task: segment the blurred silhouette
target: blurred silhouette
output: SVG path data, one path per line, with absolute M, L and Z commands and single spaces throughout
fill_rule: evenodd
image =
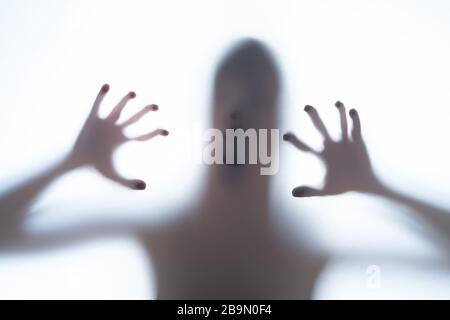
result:
M 97 116 L 100 103 L 110 87 L 104 85 L 70 155 L 58 165 L 1 197 L 0 202 L 1 243 L 4 248 L 21 249 L 40 249 L 95 237 L 131 231 L 140 239 L 152 259 L 157 280 L 157 297 L 163 299 L 310 299 L 318 277 L 330 257 L 303 242 L 295 244 L 287 239 L 271 222 L 274 210 L 269 201 L 270 176 L 260 175 L 259 165 L 213 165 L 209 167 L 204 192 L 199 201 L 176 221 L 157 226 L 140 222 L 135 224 L 122 221 L 112 221 L 76 226 L 56 232 L 38 235 L 27 232 L 24 227 L 28 209 L 40 192 L 57 177 L 73 169 L 87 165 L 95 167 L 103 176 L 132 189 L 145 189 L 145 183 L 140 180 L 131 180 L 120 177 L 112 165 L 112 153 L 117 146 L 131 140 L 123 135 L 122 129 L 138 120 L 148 112 L 157 109 L 153 104 L 119 126 L 117 122 L 127 102 L 135 96 L 133 92 L 124 97 L 105 120 Z M 219 66 L 215 78 L 213 100 L 213 127 L 223 131 L 230 128 L 276 129 L 281 83 L 278 68 L 267 48 L 256 40 L 247 40 L 241 42 L 232 49 Z M 324 187 L 320 190 L 304 186 L 293 189 L 294 197 L 335 195 L 350 191 L 356 191 L 383 196 L 406 205 L 445 235 L 444 251 L 448 251 L 449 219 L 448 212 L 393 191 L 383 185 L 374 174 L 361 134 L 360 120 L 356 110 L 349 111 L 354 127 L 349 138 L 345 106 L 339 102 L 335 104 L 340 115 L 343 138 L 339 141 L 333 141 L 315 109 L 308 105 L 305 110 L 324 139 L 324 149 L 320 152 L 313 150 L 291 133 L 283 137 L 302 151 L 312 152 L 325 162 L 327 170 Z M 167 131 L 159 129 L 133 140 L 145 141 L 159 135 L 168 135 Z

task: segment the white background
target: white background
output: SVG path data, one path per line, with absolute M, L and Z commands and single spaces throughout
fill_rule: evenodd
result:
M 158 138 L 148 143 L 127 145 L 117 153 L 116 164 L 123 175 L 145 179 L 150 187 L 144 192 L 133 192 L 111 184 L 91 171 L 77 171 L 58 180 L 37 203 L 30 227 L 44 229 L 89 219 L 144 217 L 155 220 L 173 218 L 177 208 L 187 205 L 201 185 L 201 167 L 192 163 L 189 156 L 192 131 L 208 124 L 211 80 L 217 62 L 233 42 L 243 37 L 255 37 L 267 43 L 279 61 L 285 85 L 281 129 L 293 131 L 314 146 L 320 147 L 320 139 L 301 110 L 306 103 L 318 108 L 333 134 L 337 136 L 338 122 L 333 102 L 340 100 L 359 110 L 367 143 L 377 172 L 391 186 L 441 206 L 450 208 L 450 155 L 447 138 L 450 134 L 448 123 L 450 103 L 450 3 L 444 0 L 314 1 L 267 1 L 257 0 L 186 1 L 0 0 L 0 189 L 5 190 L 25 177 L 53 164 L 69 150 L 100 86 L 107 81 L 112 89 L 101 110 L 104 115 L 121 96 L 132 89 L 139 95 L 127 111 L 130 115 L 148 103 L 159 103 L 160 110 L 132 129 L 132 133 L 144 133 L 157 127 L 168 128 L 172 134 L 167 138 Z M 281 170 L 274 180 L 274 200 L 282 203 L 285 210 L 276 217 L 285 222 L 287 231 L 295 234 L 297 225 L 307 222 L 317 241 L 325 249 L 348 257 L 329 266 L 318 285 L 314 298 L 450 298 L 450 274 L 432 262 L 438 253 L 434 246 L 410 231 L 403 208 L 366 196 L 353 194 L 337 197 L 303 200 L 290 198 L 290 189 L 301 184 L 320 185 L 324 169 L 316 159 L 282 145 Z M 155 298 L 154 278 L 138 243 L 126 238 L 103 240 L 62 249 L 30 254 L 0 254 L 0 298 Z M 366 268 L 373 264 L 381 267 L 381 288 L 368 289 Z M 350 258 L 362 252 L 375 256 L 407 257 L 408 263 Z

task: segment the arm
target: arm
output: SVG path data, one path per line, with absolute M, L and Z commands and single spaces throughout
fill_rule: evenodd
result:
M 289 133 L 284 135 L 284 140 L 289 142 L 302 151 L 313 153 L 325 163 L 326 173 L 323 189 L 317 189 L 306 186 L 297 187 L 292 191 L 293 197 L 306 197 L 336 195 L 351 191 L 361 192 L 383 197 L 401 204 L 411 209 L 415 217 L 425 222 L 430 227 L 431 234 L 443 241 L 444 249 L 448 250 L 450 242 L 450 214 L 448 210 L 438 208 L 425 202 L 393 190 L 384 185 L 374 173 L 366 147 L 361 134 L 361 127 L 359 115 L 354 108 L 349 113 L 353 126 L 350 137 L 348 133 L 347 116 L 345 107 L 341 102 L 337 102 L 336 107 L 339 113 L 342 133 L 340 141 L 333 141 L 315 108 L 311 106 L 306 106 L 305 111 L 310 117 L 313 123 L 324 139 L 324 149 L 319 152 L 314 150 L 300 140 L 293 134 Z
M 441 241 L 448 253 L 450 242 L 450 213 L 448 210 L 429 204 L 424 201 L 415 198 L 393 189 L 381 183 L 379 185 L 373 188 L 370 192 L 371 193 L 401 204 L 411 209 L 416 218 L 427 224 L 430 230 L 437 232 L 434 235 L 437 241 Z
M 103 119 L 98 116 L 98 112 L 101 103 L 109 89 L 109 85 L 104 85 L 98 94 L 91 111 L 80 133 L 72 150 L 67 157 L 51 168 L 8 192 L 0 197 L 0 244 L 13 243 L 26 237 L 23 229 L 27 213 L 30 207 L 43 190 L 56 179 L 70 171 L 85 166 L 92 166 L 105 177 L 126 187 L 136 190 L 143 190 L 146 186 L 144 181 L 127 179 L 120 176 L 114 168 L 112 160 L 113 154 L 117 147 L 129 141 L 146 141 L 158 135 L 167 135 L 168 131 L 159 129 L 135 138 L 127 138 L 123 132 L 124 128 L 138 121 L 147 113 L 159 109 L 155 104 L 146 107 L 125 122 L 118 124 L 121 113 L 129 101 L 135 97 L 133 91 L 126 95 L 115 107 L 107 118 Z M 91 229 L 98 231 L 98 227 Z
M 46 171 L 16 187 L 0 197 L 0 240 L 2 243 L 8 240 L 8 242 L 12 240 L 20 234 L 22 230 L 22 226 L 26 218 L 26 215 L 30 207 L 38 196 L 49 184 L 62 175 L 70 171 L 73 167 L 71 163 L 66 158 Z

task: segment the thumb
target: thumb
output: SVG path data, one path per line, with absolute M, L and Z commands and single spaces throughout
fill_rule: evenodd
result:
M 295 197 L 309 197 L 322 196 L 326 194 L 323 192 L 325 191 L 306 186 L 301 186 L 294 188 L 292 191 L 292 195 Z

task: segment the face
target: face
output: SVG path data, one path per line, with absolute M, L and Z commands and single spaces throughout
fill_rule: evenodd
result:
M 238 44 L 228 55 L 220 65 L 216 75 L 214 93 L 214 127 L 221 130 L 241 128 L 245 130 L 250 128 L 259 129 L 270 129 L 276 127 L 277 103 L 279 92 L 279 76 L 277 67 L 273 59 L 268 51 L 263 44 L 253 40 L 249 40 Z
M 226 129 L 242 129 L 246 131 L 253 128 L 257 133 L 261 129 L 274 129 L 277 123 L 277 110 L 279 91 L 279 76 L 277 67 L 268 50 L 259 41 L 249 40 L 240 43 L 230 52 L 219 66 L 216 74 L 214 92 L 214 114 L 213 127 L 222 131 L 224 138 Z M 245 168 L 247 166 L 237 164 L 237 143 L 235 143 L 233 167 Z M 249 141 L 246 141 L 246 157 L 248 157 Z M 224 149 L 224 162 L 226 162 L 227 153 Z

